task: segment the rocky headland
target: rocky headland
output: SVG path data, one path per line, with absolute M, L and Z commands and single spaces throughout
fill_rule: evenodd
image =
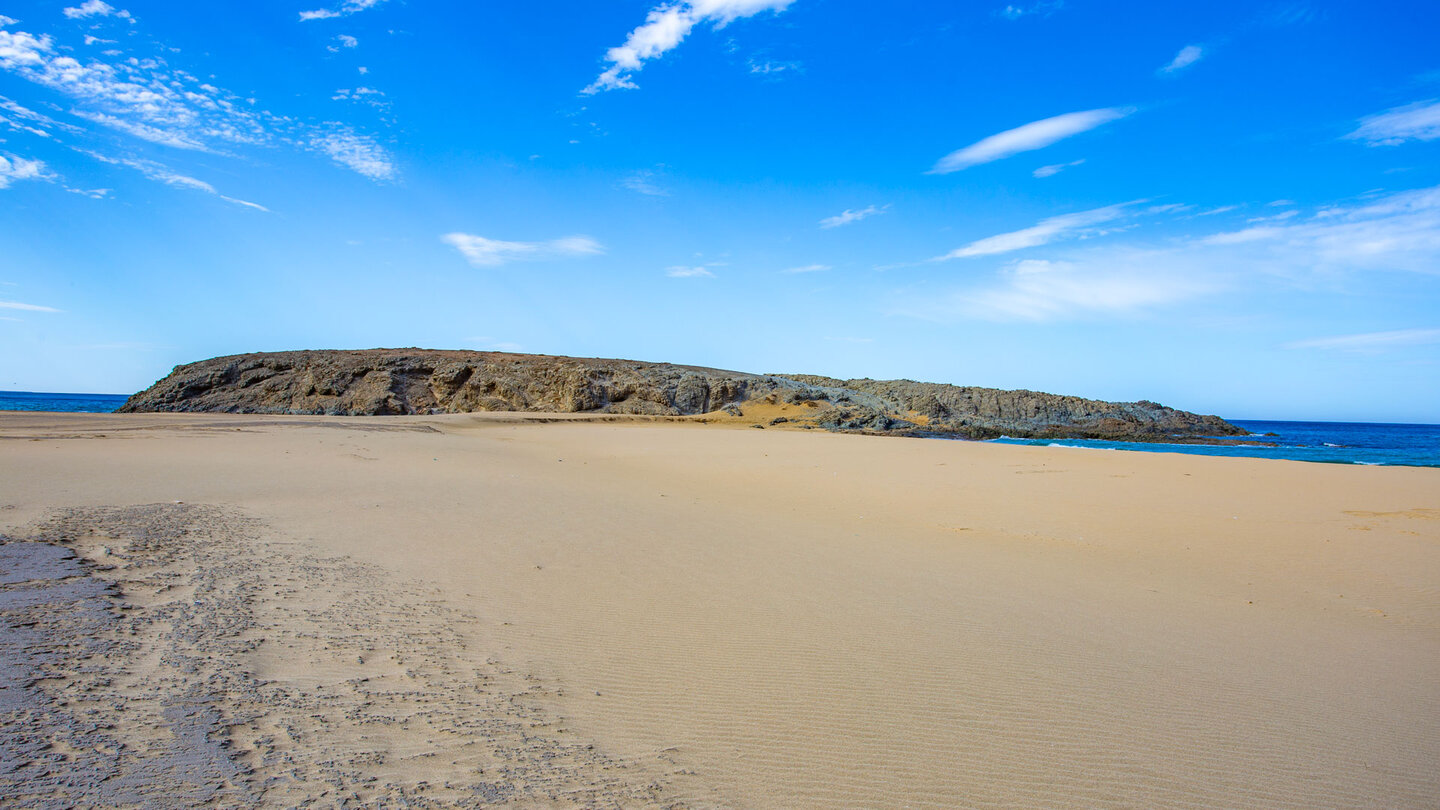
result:
M 1149 402 L 1116 403 L 1021 390 L 1013 391 L 898 380 L 840 379 L 804 374 L 755 374 L 662 363 L 490 352 L 407 349 L 297 351 L 226 356 L 178 366 L 168 376 L 129 399 L 120 412 L 219 412 L 261 414 L 348 415 L 446 414 L 489 411 L 610 414 L 675 417 L 845 431 L 983 439 L 1006 435 L 1021 438 L 1088 438 L 1136 441 L 1214 441 L 1246 432 L 1218 417 L 1198 415 Z

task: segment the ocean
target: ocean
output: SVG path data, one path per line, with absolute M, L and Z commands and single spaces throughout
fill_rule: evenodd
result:
M 107 413 L 115 411 L 127 401 L 128 395 L 48 393 L 9 391 L 0 391 L 0 410 L 21 411 L 45 411 Z
M 1248 431 L 1256 444 L 1212 445 L 1147 443 L 1088 440 L 1036 440 L 1004 438 L 993 440 L 998 443 L 1051 446 L 1082 447 L 1219 456 L 1283 459 L 1323 463 L 1440 467 L 1440 425 L 1328 422 L 1274 421 L 1229 419 L 1231 423 Z
M 1088 440 L 1038 440 L 1003 438 L 992 441 L 1009 444 L 1096 448 L 1153 452 L 1170 452 L 1203 455 L 1282 459 L 1326 463 L 1440 467 L 1440 425 L 1324 422 L 1270 421 L 1230 419 L 1231 423 L 1250 431 L 1256 444 L 1226 445 L 1163 444 Z M 113 412 L 127 400 L 125 395 L 16 392 L 0 391 L 0 410 L 82 412 Z

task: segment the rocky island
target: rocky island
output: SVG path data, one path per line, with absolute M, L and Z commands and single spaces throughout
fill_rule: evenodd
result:
M 1006 435 L 1021 438 L 1087 438 L 1135 441 L 1200 441 L 1246 433 L 1216 416 L 1203 416 L 1149 402 L 1115 403 L 1022 390 L 1014 391 L 900 380 L 840 379 L 804 374 L 756 374 L 663 363 L 474 351 L 402 349 L 296 351 L 225 356 L 180 366 L 148 389 L 131 397 L 120 412 L 217 412 L 263 414 L 384 415 L 460 413 L 491 411 L 610 414 L 679 417 L 841 431 L 983 439 Z

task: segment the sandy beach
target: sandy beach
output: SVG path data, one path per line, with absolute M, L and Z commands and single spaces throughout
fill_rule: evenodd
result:
M 39 806 L 256 806 L 915 807 L 1436 807 L 1440 800 L 1440 471 L 844 435 L 732 425 L 493 414 L 433 417 L 291 417 L 0 413 L 0 713 L 0 804 Z

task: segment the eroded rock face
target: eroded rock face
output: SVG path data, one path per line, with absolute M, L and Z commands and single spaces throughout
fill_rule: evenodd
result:
M 180 366 L 150 388 L 130 398 L 121 412 L 161 411 L 352 415 L 427 414 L 503 411 L 684 416 L 725 412 L 755 401 L 777 406 L 805 403 L 813 425 L 834 430 L 945 435 L 976 439 L 999 436 L 1108 438 L 1153 441 L 1195 437 L 1241 435 L 1244 431 L 1213 416 L 1201 416 L 1148 402 L 1114 403 L 1026 391 L 1009 391 L 906 381 L 844 380 L 808 375 L 762 375 L 662 363 L 485 352 L 406 349 L 277 352 L 223 357 Z

